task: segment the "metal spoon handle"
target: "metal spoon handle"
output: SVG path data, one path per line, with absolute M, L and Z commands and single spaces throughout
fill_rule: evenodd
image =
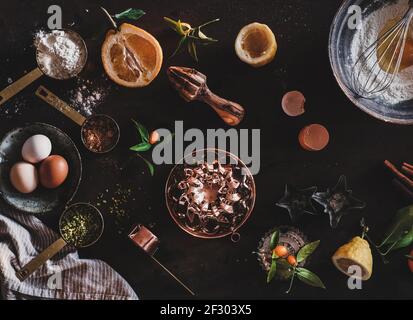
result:
M 0 92 L 0 105 L 4 104 L 5 102 L 14 96 L 25 88 L 43 75 L 42 71 L 38 68 L 36 68 L 19 79 L 13 83 L 11 84 Z
M 16 275 L 19 280 L 22 281 L 26 280 L 29 276 L 47 261 L 51 258 L 67 245 L 67 244 L 63 238 L 60 238 L 53 243 L 36 257 L 23 267 L 20 271 L 16 272 Z
M 81 127 L 86 120 L 86 118 L 75 110 L 65 102 L 58 97 L 43 86 L 39 86 L 35 94 L 40 98 L 53 107 L 62 113 L 76 123 Z
M 195 296 L 195 293 L 187 286 L 176 276 L 167 268 L 161 263 L 153 256 L 150 257 L 165 271 L 175 280 L 188 292 L 193 296 Z

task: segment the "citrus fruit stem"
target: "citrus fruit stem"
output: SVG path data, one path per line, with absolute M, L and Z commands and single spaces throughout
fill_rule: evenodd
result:
M 108 18 L 113 26 L 116 30 L 118 29 L 118 25 L 116 23 L 113 18 L 105 8 L 101 7 L 102 10 Z
M 287 291 L 286 290 L 286 294 L 289 294 L 291 292 L 293 284 L 295 277 L 296 271 L 295 266 L 290 280 L 290 282 L 289 287 Z

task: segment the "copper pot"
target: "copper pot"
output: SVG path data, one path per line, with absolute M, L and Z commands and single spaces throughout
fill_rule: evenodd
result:
M 206 239 L 222 238 L 230 235 L 232 241 L 237 242 L 240 238 L 238 231 L 250 216 L 255 205 L 256 191 L 254 179 L 251 173 L 244 163 L 237 157 L 229 152 L 217 149 L 203 149 L 185 156 L 172 170 L 167 180 L 165 190 L 166 203 L 171 217 L 180 228 L 195 237 Z

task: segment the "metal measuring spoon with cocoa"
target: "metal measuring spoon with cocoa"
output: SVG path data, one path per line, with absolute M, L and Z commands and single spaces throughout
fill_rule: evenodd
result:
M 107 115 L 101 114 L 93 115 L 87 118 L 79 113 L 43 86 L 40 86 L 36 91 L 36 95 L 76 123 L 81 126 L 81 138 L 84 145 L 88 150 L 94 153 L 107 153 L 114 149 L 119 141 L 120 137 L 120 128 L 114 119 Z
M 91 151 L 97 153 L 103 153 L 108 152 L 113 149 L 116 145 L 119 139 L 119 128 L 115 121 L 109 116 L 100 114 L 91 117 L 87 119 L 83 125 L 81 130 L 81 134 L 82 140 L 85 146 Z

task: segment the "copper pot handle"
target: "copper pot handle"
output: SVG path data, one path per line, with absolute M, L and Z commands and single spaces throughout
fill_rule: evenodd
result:
M 233 233 L 232 233 L 230 238 L 233 243 L 238 243 L 240 241 L 241 237 L 240 233 L 236 232 L 235 232 Z

